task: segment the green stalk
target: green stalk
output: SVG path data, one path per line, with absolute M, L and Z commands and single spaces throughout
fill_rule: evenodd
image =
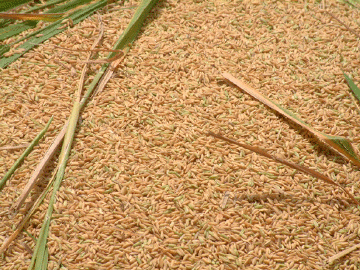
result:
M 76 101 L 73 108 L 69 121 L 69 125 L 65 136 L 61 153 L 59 159 L 59 166 L 54 184 L 53 191 L 49 202 L 49 206 L 39 235 L 30 265 L 28 269 L 30 270 L 34 269 L 38 270 L 47 269 L 48 252 L 47 249 L 47 239 L 49 232 L 50 221 L 56 199 L 56 193 L 59 189 L 63 178 L 67 161 L 69 156 L 78 118 L 80 113 L 87 101 L 107 70 L 110 64 L 104 64 L 93 80 L 81 101 L 82 102 Z M 143 0 L 134 15 L 131 21 L 126 29 L 117 42 L 115 46 L 116 49 L 122 49 L 130 43 L 134 41 L 147 15 L 158 0 Z M 108 58 L 110 58 L 115 54 L 109 54 Z
M 20 45 L 17 49 L 22 49 L 22 53 L 16 53 L 8 57 L 4 57 L 0 58 L 0 68 L 4 68 L 16 60 L 28 51 L 39 44 L 60 33 L 67 29 L 63 28 L 62 21 L 59 20 L 39 30 L 34 32 L 23 38 L 17 41 L 18 42 L 27 39 L 24 43 Z M 90 4 L 83 9 L 79 9 L 75 11 L 70 15 L 63 19 L 71 19 L 75 25 L 87 18 L 91 15 L 96 11 L 106 5 L 108 0 L 100 0 L 100 1 Z M 0 45 L 0 57 L 4 53 L 10 50 L 10 45 Z M 71 1 L 72 5 L 67 4 L 66 9 L 74 6 L 76 1 Z M 58 12 L 58 9 L 52 9 L 52 11 Z M 6 35 L 10 35 L 12 33 L 3 33 Z M 11 29 L 14 31 L 18 31 L 15 26 L 15 29 Z M 60 12 L 66 10 L 65 8 L 59 11 Z M 83 1 L 88 2 L 88 0 L 80 0 Z
M 358 100 L 360 103 L 360 90 L 353 81 L 347 74 L 343 73 L 350 89 L 351 89 L 354 95 Z
M 140 30 L 145 19 L 150 11 L 158 1 L 159 0 L 143 0 L 139 6 L 138 7 L 131 21 L 128 26 L 124 32 L 120 37 L 114 46 L 113 50 L 119 50 L 123 49 L 129 44 L 133 42 L 136 38 Z M 116 53 L 112 53 L 107 57 L 109 58 L 113 57 Z
M 52 122 L 53 117 L 52 116 L 44 128 L 34 139 L 28 147 L 23 153 L 16 161 L 10 169 L 4 176 L 0 182 L 0 191 L 3 189 L 7 181 L 15 171 L 18 167 L 23 161 L 30 153 L 32 151 L 33 147 L 37 145 L 40 140 L 45 134 L 49 127 L 51 122 Z
M 53 191 L 49 202 L 49 206 L 45 217 L 33 255 L 29 269 L 33 269 L 34 265 L 36 270 L 41 269 L 46 269 L 48 268 L 43 268 L 45 259 L 47 260 L 48 255 L 46 246 L 50 223 L 53 210 L 56 199 L 56 192 L 58 191 L 65 172 L 66 165 L 68 160 L 75 132 L 76 126 L 78 120 L 80 109 L 80 104 L 77 100 L 74 104 L 72 112 L 69 119 L 69 124 L 64 140 L 62 150 L 60 154 L 59 161 L 59 167 L 53 187 Z
M 33 28 L 37 25 L 37 22 L 31 21 L 27 21 L 19 23 L 14 24 L 9 20 L 4 20 L 6 21 L 0 24 L 0 41 L 4 40 L 10 37 L 15 36 L 26 30 Z M 44 14 L 51 13 L 64 13 L 72 9 L 76 8 L 76 6 L 82 5 L 86 3 L 90 2 L 90 0 L 82 0 L 72 4 L 68 3 L 62 4 L 64 5 L 59 5 L 51 9 L 44 11 Z M 52 5 L 58 4 L 67 0 L 52 0 L 54 1 L 49 1 L 45 4 L 41 6 L 36 6 L 30 9 L 25 12 L 19 14 L 26 14 L 37 10 L 46 8 L 47 6 Z M 30 34 L 12 43 L 8 47 L 12 46 L 37 34 L 41 33 L 43 30 L 43 28 L 37 31 Z
M 1 0 L 0 3 L 0 12 L 12 9 L 18 6 L 28 2 L 31 2 L 31 0 Z

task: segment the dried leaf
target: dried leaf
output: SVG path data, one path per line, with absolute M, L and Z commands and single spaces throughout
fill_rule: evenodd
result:
M 39 20 L 51 22 L 57 21 L 63 17 L 64 13 L 60 13 L 44 14 L 24 14 L 6 13 L 0 13 L 0 18 L 6 19 L 23 20 L 34 20 L 38 21 Z
M 307 124 L 302 120 L 289 111 L 283 108 L 279 105 L 269 99 L 253 88 L 241 81 L 237 79 L 228 73 L 223 73 L 223 76 L 231 82 L 259 101 L 271 108 L 290 120 L 296 123 L 310 132 L 324 144 L 334 151 L 348 160 L 352 162 L 360 168 L 360 158 L 356 153 L 349 140 L 343 137 L 339 136 L 335 136 L 327 135 L 316 130 Z

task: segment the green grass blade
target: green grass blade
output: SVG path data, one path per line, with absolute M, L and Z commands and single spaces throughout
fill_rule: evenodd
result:
M 0 3 L 0 12 L 9 10 L 14 8 L 18 6 L 28 2 L 32 2 L 32 0 L 1 0 Z
M 40 140 L 45 134 L 49 127 L 51 122 L 52 122 L 53 117 L 51 117 L 47 124 L 44 128 L 34 139 L 28 147 L 23 153 L 16 161 L 10 169 L 4 176 L 0 182 L 0 191 L 3 189 L 7 181 L 15 171 L 21 163 L 22 163 L 26 156 L 28 156 L 32 150 L 34 146 L 36 146 Z
M 41 266 L 42 267 L 38 269 L 47 270 L 48 268 L 48 261 L 49 255 L 48 248 L 49 247 L 45 246 L 45 250 L 44 255 L 43 262 Z M 37 269 L 39 268 L 34 268 Z
M 119 38 L 112 49 L 116 50 L 120 50 L 130 43 L 134 41 L 138 34 L 140 30 L 145 19 L 152 8 L 159 0 L 143 0 L 140 4 L 135 13 L 132 19 L 127 27 Z M 110 64 L 104 64 L 94 78 L 92 82 L 89 86 L 81 102 L 81 107 L 83 108 L 89 98 L 101 79 Z M 110 53 L 107 58 L 109 59 L 113 57 L 117 53 Z
M 80 111 L 80 103 L 76 101 L 74 104 L 72 112 L 70 116 L 68 129 L 67 129 L 59 159 L 59 166 L 53 186 L 53 191 L 51 197 L 49 201 L 49 205 L 45 217 L 44 222 L 41 228 L 40 232 L 33 255 L 29 268 L 30 269 L 48 269 L 43 267 L 46 253 L 46 247 L 47 239 L 49 231 L 50 222 L 56 199 L 56 194 L 59 189 L 64 175 L 67 162 L 71 149 L 71 148 Z
M 41 229 L 39 238 L 37 243 L 41 243 L 35 247 L 34 254 L 37 254 L 36 261 L 34 255 L 30 264 L 29 269 L 32 269 L 35 263 L 35 267 L 34 269 L 38 270 L 47 269 L 47 267 L 43 268 L 45 261 L 47 262 L 46 254 L 47 246 L 46 247 L 47 239 L 46 235 L 47 236 L 49 232 L 50 219 L 47 219 L 47 215 L 46 215 L 44 224 L 43 225 Z
M 47 2 L 42 5 L 36 6 L 35 6 L 27 10 L 25 13 L 29 13 L 34 11 L 41 10 L 49 6 L 55 5 L 66 1 L 67 0 L 53 0 L 51 1 L 45 1 Z M 43 13 L 56 13 L 52 11 L 53 10 L 51 9 L 46 12 Z
M 55 13 L 59 13 L 68 11 L 82 5 L 84 5 L 92 1 L 93 0 L 72 0 L 74 1 L 67 2 L 60 6 L 55 7 L 51 9 L 52 10 L 48 12 Z M 86 7 L 83 8 L 86 9 Z M 106 2 L 105 5 L 107 4 Z
M 344 73 L 345 78 L 349 86 L 349 87 L 352 91 L 354 95 L 359 101 L 360 103 L 360 89 L 359 89 L 348 75 Z
M 74 136 L 76 125 L 80 110 L 84 107 L 91 94 L 98 84 L 109 65 L 110 64 L 104 64 L 93 80 L 84 96 L 80 102 L 75 102 L 72 113 L 69 120 L 69 126 L 63 142 L 63 147 L 59 159 L 59 167 L 54 184 L 52 195 L 49 202 L 49 206 L 44 221 L 29 268 L 30 270 L 35 269 L 46 269 L 47 265 L 43 262 L 47 258 L 46 251 L 46 240 L 48 236 L 51 216 L 53 210 L 57 192 L 61 184 L 62 178 L 64 174 L 67 161 L 70 153 L 72 141 Z M 129 25 L 119 39 L 116 45 L 123 44 L 120 46 L 124 46 L 135 40 L 144 20 L 153 6 L 158 0 L 144 0 L 140 5 Z
M 150 11 L 153 7 L 158 1 L 159 0 L 143 0 L 137 9 L 133 17 L 133 18 L 124 32 L 120 37 L 114 46 L 114 50 L 122 49 L 127 45 L 133 42 L 137 36 L 140 30 L 145 19 Z M 108 58 L 109 58 L 113 57 L 116 53 L 112 53 Z
M 60 21 L 57 21 L 47 26 L 40 30 L 35 32 L 24 38 L 29 38 L 28 40 L 18 47 L 18 49 L 23 49 L 22 53 L 17 53 L 12 55 L 8 57 L 4 57 L 0 59 L 0 68 L 4 68 L 16 60 L 28 51 L 39 44 L 45 41 L 59 33 L 60 33 L 66 29 L 59 29 L 62 25 Z M 77 10 L 67 17 L 65 18 L 71 18 L 74 24 L 76 24 L 82 21 L 94 13 L 94 12 L 103 7 L 107 4 L 107 0 L 101 0 L 89 5 L 85 8 Z M 39 34 L 42 34 L 42 36 L 34 36 Z M 28 37 L 31 36 L 31 38 Z
M 0 40 L 3 40 L 10 37 L 17 35 L 22 32 L 35 27 L 37 24 L 37 22 L 28 22 L 30 21 L 19 23 L 8 25 L 12 22 L 10 20 L 6 20 L 5 22 L 0 23 Z M 79 5 L 82 5 L 86 3 L 83 1 L 89 2 L 89 0 L 85 0 L 81 1 L 77 1 L 77 5 L 74 3 L 70 6 L 69 3 L 65 3 L 64 5 L 60 5 L 48 10 L 44 12 L 44 14 L 62 12 L 66 12 L 73 8 L 74 8 Z M 52 1 L 46 2 L 44 5 L 36 6 L 27 10 L 27 11 L 23 13 L 26 14 L 34 11 L 43 9 L 47 7 L 48 6 L 57 4 L 67 1 L 65 0 L 54 0 Z M 18 42 L 23 40 L 26 38 L 19 40 Z M 26 37 L 27 38 L 31 37 L 30 36 L 30 35 Z M 0 52 L 0 56 L 2 55 Z
M 0 45 L 0 56 L 5 53 L 9 51 L 10 50 L 10 46 L 8 45 Z
M 15 36 L 19 34 L 24 31 L 34 28 L 37 24 L 37 22 L 35 21 L 26 21 L 26 22 L 14 24 L 9 25 L 0 29 L 0 41 L 2 41 L 13 36 Z M 0 53 L 0 57 L 2 55 L 1 51 Z

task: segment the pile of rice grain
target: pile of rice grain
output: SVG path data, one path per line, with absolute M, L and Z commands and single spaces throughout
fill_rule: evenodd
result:
M 296 113 L 313 127 L 328 134 L 345 136 L 353 140 L 355 149 L 359 149 L 360 116 L 349 93 L 342 71 L 352 75 L 358 83 L 359 45 L 358 38 L 327 13 L 317 1 L 282 2 L 276 1 L 159 1 L 124 62 L 102 92 L 95 96 L 83 112 L 51 223 L 48 245 L 50 255 L 49 269 L 174 269 L 358 269 L 360 251 L 355 251 L 330 265 L 326 262 L 332 255 L 359 243 L 360 223 L 359 211 L 340 190 L 261 156 L 206 136 L 207 131 L 220 132 L 241 142 L 264 148 L 293 162 L 317 169 L 348 188 L 355 196 L 359 196 L 359 172 L 357 168 L 319 146 L 317 141 L 308 134 L 222 79 L 221 73 L 226 71 L 245 81 L 276 102 Z M 86 54 L 57 49 L 54 45 L 76 49 L 88 49 L 99 33 L 97 16 L 93 16 L 38 47 L 0 73 L 0 146 L 14 146 L 30 142 L 53 114 L 55 119 L 46 137 L 27 159 L 0 194 L 0 244 L 12 233 L 22 215 L 11 218 L 5 213 L 19 195 L 31 173 L 69 115 L 82 66 L 69 61 L 85 60 Z M 0 263 L 0 269 L 27 269 L 35 242 L 24 232 L 11 246 Z M 102 14 L 105 32 L 102 48 L 111 48 L 130 20 L 136 9 L 106 10 Z M 352 29 L 358 29 L 359 10 L 339 2 L 326 1 L 326 9 Z M 47 199 L 30 221 L 26 230 L 37 238 L 47 207 Z M 21 150 L 4 151 L 0 153 L 0 172 L 7 171 L 20 154 Z M 93 65 L 89 74 L 93 77 L 99 66 Z M 126 2 L 125 6 L 134 6 L 139 2 Z M 55 165 L 53 161 L 46 176 Z M 43 176 L 42 186 L 48 179 Z

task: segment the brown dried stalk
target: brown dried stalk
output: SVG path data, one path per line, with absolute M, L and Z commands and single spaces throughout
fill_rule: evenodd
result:
M 21 194 L 14 204 L 11 206 L 10 211 L 11 214 L 15 215 L 21 207 L 28 196 L 30 192 L 34 186 L 37 180 L 42 173 L 45 169 L 49 161 L 54 155 L 54 154 L 60 145 L 65 134 L 68 123 L 69 122 L 67 122 L 59 134 L 54 140 L 50 147 L 48 149 L 41 161 L 36 168 L 33 173 L 31 177 L 24 188 Z
M 120 59 L 121 60 L 123 59 L 125 55 L 123 51 L 120 52 L 122 53 L 117 54 L 114 56 L 108 59 L 98 60 L 88 60 L 84 61 L 78 60 L 80 61 L 72 61 L 70 60 L 67 62 L 72 63 L 83 63 L 87 64 L 92 63 L 96 64 L 99 63 L 103 63 L 103 64 L 115 62 L 115 61 Z
M 0 151 L 3 150 L 13 150 L 25 148 L 29 146 L 29 144 L 21 144 L 23 145 L 13 146 L 8 146 L 0 147 Z
M 350 193 L 343 187 L 326 176 L 316 171 L 298 164 L 292 163 L 288 161 L 272 155 L 270 154 L 266 151 L 260 148 L 255 147 L 245 144 L 240 143 L 232 139 L 223 136 L 219 134 L 216 134 L 210 131 L 207 135 L 209 135 L 227 142 L 231 144 L 234 144 L 244 148 L 261 155 L 279 162 L 292 168 L 310 175 L 314 177 L 322 180 L 325 182 L 338 187 L 344 191 L 351 199 L 355 204 L 360 205 L 360 204 L 354 197 L 351 193 Z
M 325 10 L 324 12 L 331 16 L 333 18 L 346 28 L 347 30 L 353 34 L 358 38 L 360 39 L 360 35 L 352 29 L 349 27 L 343 22 L 334 15 L 328 11 Z
M 343 257 L 355 250 L 360 248 L 360 244 L 358 244 L 356 245 L 346 249 L 341 252 L 334 255 L 328 259 L 328 261 L 330 264 L 334 262 L 334 261 Z
M 59 46 L 55 45 L 53 45 L 53 47 L 63 50 L 77 52 L 90 52 L 88 51 L 93 52 L 118 52 L 118 53 L 122 52 L 122 50 L 106 49 L 96 49 L 92 47 L 91 49 L 72 49 Z
M 360 157 L 356 153 L 349 140 L 346 138 L 340 136 L 336 136 L 328 135 L 324 133 L 318 131 L 307 124 L 297 116 L 282 107 L 268 98 L 262 95 L 260 92 L 228 73 L 223 73 L 223 76 L 232 83 L 265 105 L 279 113 L 286 118 L 297 124 L 308 131 L 318 139 L 323 145 L 327 147 L 331 150 L 342 156 L 356 165 L 360 168 Z
M 63 127 L 61 131 L 57 136 L 45 154 L 43 158 L 34 171 L 32 175 L 21 194 L 17 200 L 12 206 L 10 210 L 11 213 L 14 214 L 20 209 L 31 190 L 34 186 L 37 180 L 48 163 L 49 160 L 51 159 L 63 140 L 68 124 L 68 120 Z M 80 100 L 81 93 L 81 89 L 83 89 L 86 71 L 88 66 L 87 63 L 83 68 L 80 80 L 78 89 L 78 95 L 77 99 Z M 92 46 L 91 51 L 98 45 L 102 38 L 104 33 L 102 21 L 99 15 L 100 27 L 99 36 Z M 90 60 L 91 54 L 88 57 Z

